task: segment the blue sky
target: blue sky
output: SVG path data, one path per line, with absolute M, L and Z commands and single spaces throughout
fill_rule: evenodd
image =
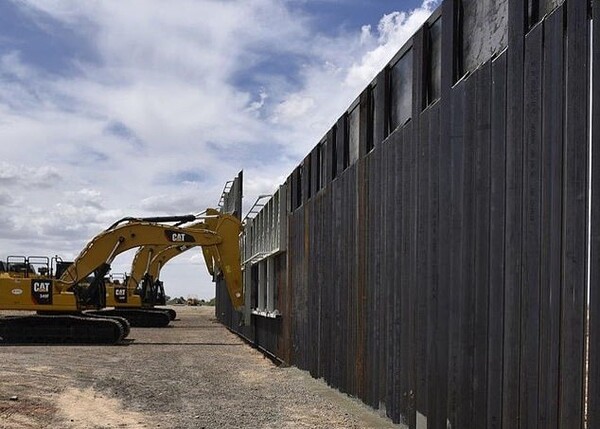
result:
M 438 5 L 436 1 L 298 0 L 171 0 L 136 0 L 113 2 L 69 0 L 5 0 L 0 2 L 0 220 L 0 258 L 13 254 L 60 254 L 66 259 L 74 257 L 89 239 L 122 216 L 194 213 L 217 203 L 223 184 L 244 168 L 246 208 L 258 194 L 272 193 L 367 84 Z M 164 268 L 163 278 L 170 294 L 210 297 L 213 292 L 198 254 L 182 256 Z M 132 255 L 124 254 L 116 260 L 112 271 L 126 271 Z

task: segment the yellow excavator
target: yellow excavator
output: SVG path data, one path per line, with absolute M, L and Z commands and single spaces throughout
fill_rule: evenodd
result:
M 175 320 L 177 315 L 175 310 L 156 307 L 166 304 L 166 296 L 163 283 L 159 277 L 161 270 L 169 260 L 194 247 L 190 245 L 173 245 L 171 246 L 142 246 L 137 251 L 132 264 L 130 274 L 125 276 L 124 280 L 113 280 L 106 282 L 107 299 L 106 306 L 115 308 L 110 314 L 120 315 L 128 319 L 132 326 L 158 327 L 167 325 L 171 320 Z M 202 250 L 210 276 L 214 275 L 214 260 L 217 255 L 212 247 L 204 246 Z M 158 313 L 166 313 L 169 319 L 151 315 Z M 139 315 L 139 318 L 131 317 L 131 315 Z M 142 317 L 146 314 L 150 317 Z
M 165 224 L 171 222 L 192 222 L 196 220 L 196 215 L 153 218 L 124 218 L 117 222 L 90 241 L 73 263 L 65 263 L 55 258 L 56 271 L 52 265 L 36 271 L 25 261 L 23 266 L 5 266 L 0 274 L 0 310 L 34 311 L 38 314 L 0 317 L 0 336 L 4 341 L 17 343 L 40 342 L 117 343 L 127 336 L 129 325 L 125 319 L 108 315 L 89 314 L 85 310 L 105 308 L 106 302 L 105 275 L 109 272 L 111 263 L 117 255 L 132 248 L 148 245 L 185 245 L 206 246 L 214 248 L 214 254 L 222 267 L 230 297 L 235 308 L 240 309 L 243 304 L 239 245 L 240 221 L 235 217 L 224 214 L 219 217 L 220 225 L 218 230 L 184 228 Z

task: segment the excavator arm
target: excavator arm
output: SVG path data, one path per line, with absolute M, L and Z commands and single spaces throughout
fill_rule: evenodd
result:
M 179 246 L 170 246 L 163 249 L 158 252 L 155 257 L 153 257 L 148 268 L 147 273 L 149 275 L 154 279 L 157 279 L 159 275 L 161 270 L 168 261 L 186 251 L 192 248 L 192 246 Z M 208 247 L 204 247 L 201 249 L 205 249 Z
M 149 273 L 152 265 L 152 261 L 164 250 L 173 247 L 170 245 L 147 245 L 139 248 L 136 253 L 133 260 L 130 273 L 127 281 L 129 285 L 138 286 L 146 273 Z M 175 245 L 175 247 L 186 247 L 183 245 L 179 246 Z
M 137 285 L 145 273 L 155 280 L 158 279 L 160 271 L 169 260 L 197 245 L 193 243 L 183 245 L 160 246 L 147 246 L 148 248 L 138 250 L 132 266 L 132 276 Z M 235 307 L 239 309 L 243 304 L 242 297 L 236 294 L 241 291 L 241 284 L 238 290 L 231 289 L 224 271 L 232 267 L 226 262 L 231 259 L 231 246 L 237 246 L 232 244 L 227 246 L 202 246 L 202 252 L 209 275 L 222 274 L 225 278 L 230 298 Z M 232 230 L 227 235 L 233 237 L 233 232 L 237 229 L 241 233 L 241 225 L 235 217 L 222 214 L 214 209 L 207 209 L 205 213 L 206 217 L 201 223 L 191 225 L 187 228 L 206 228 L 221 234 L 227 230 Z M 239 252 L 239 237 L 237 247 Z M 150 262 L 144 265 L 143 261 Z
M 238 310 L 243 306 L 239 238 L 241 224 L 238 219 L 230 215 L 222 214 L 217 220 L 215 230 L 186 228 L 153 223 L 143 220 L 130 220 L 126 223 L 120 225 L 116 224 L 90 241 L 73 263 L 61 276 L 57 286 L 61 291 L 75 286 L 93 272 L 98 272 L 102 275 L 117 255 L 132 248 L 143 246 L 198 246 L 214 248 L 215 259 L 222 270 L 233 306 Z
M 242 230 L 242 225 L 239 219 L 229 214 L 223 214 L 216 210 L 210 208 L 205 211 L 206 217 L 204 221 L 209 229 L 217 232 L 237 228 L 237 244 L 229 246 L 207 246 L 203 247 L 203 253 L 207 267 L 211 275 L 222 275 L 225 280 L 231 302 L 236 310 L 241 310 L 244 304 L 243 289 L 241 282 L 241 261 L 234 266 L 229 262 L 236 257 L 235 252 L 240 259 L 240 248 L 239 235 Z M 240 283 L 239 288 L 234 290 L 229 285 L 229 279 L 233 272 L 239 273 Z
M 152 278 L 156 279 L 162 267 L 168 260 L 189 249 L 194 246 L 184 244 L 182 245 L 149 245 L 140 247 L 135 254 L 132 264 L 129 279 L 136 287 L 141 281 L 145 274 L 149 274 Z M 185 227 L 191 229 L 197 229 L 204 230 L 209 229 L 205 221 L 200 221 Z M 203 246 L 202 250 L 210 253 L 208 246 Z
M 158 279 L 161 270 L 168 261 L 195 246 L 187 245 L 174 245 L 159 249 L 158 253 L 151 260 L 146 273 L 154 279 Z M 218 254 L 217 249 L 213 246 L 202 246 L 202 252 L 208 272 L 212 276 L 214 276 L 215 270 L 215 260 Z
M 139 249 L 134 258 L 131 271 L 131 280 L 135 285 L 139 284 L 144 275 L 148 275 L 154 280 L 158 279 L 160 271 L 169 260 L 173 258 L 195 246 L 193 243 L 188 245 L 154 246 L 145 246 Z M 215 209 L 209 208 L 205 212 L 205 218 L 200 222 L 188 226 L 185 228 L 199 228 L 208 229 L 214 231 L 221 230 L 226 224 L 224 218 L 237 223 L 237 219 L 229 215 L 224 215 Z M 202 246 L 202 251 L 206 266 L 210 275 L 214 277 L 215 273 L 221 274 L 223 270 L 219 249 L 214 246 Z M 233 303 L 234 302 L 231 288 L 227 285 Z
M 214 278 L 216 270 L 222 269 L 218 266 L 217 267 L 218 260 L 215 248 L 203 247 L 202 250 L 206 265 L 210 275 Z M 207 219 L 205 221 L 208 229 L 215 230 L 218 225 L 218 220 L 221 215 L 219 211 L 215 209 L 210 208 L 206 210 Z

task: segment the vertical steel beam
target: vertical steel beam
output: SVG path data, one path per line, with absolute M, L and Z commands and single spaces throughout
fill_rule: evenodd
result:
M 506 187 L 505 262 L 505 269 L 504 358 L 503 396 L 502 401 L 503 406 L 502 427 L 508 429 L 519 427 L 520 345 L 521 341 L 520 330 L 521 298 L 522 236 L 523 128 L 524 72 L 524 36 L 527 23 L 527 2 L 523 0 L 509 0 L 508 58 L 507 103 Z
M 539 399 L 538 427 L 558 427 L 558 395 L 559 367 L 561 289 L 562 206 L 563 188 L 564 114 L 565 108 L 564 83 L 564 7 L 560 6 L 544 21 L 543 108 L 542 175 L 542 223 L 541 246 L 540 297 Z
M 589 79 L 589 40 L 588 1 L 567 1 L 566 76 L 566 111 L 564 161 L 563 228 L 562 299 L 561 328 L 559 424 L 563 427 L 579 427 L 583 426 L 584 335 L 585 329 L 587 270 L 588 169 L 589 141 L 588 129 Z
M 487 427 L 491 429 L 497 429 L 501 427 L 502 418 L 503 356 L 504 301 L 505 217 L 506 133 L 506 116 L 507 56 L 506 52 L 492 62 L 492 88 L 491 147 L 490 152 L 491 162 L 490 229 L 490 246 L 489 297 L 488 360 L 488 403 L 487 407 L 488 411 Z
M 600 222 L 596 221 L 600 218 L 600 5 L 595 1 L 592 6 L 593 20 L 593 48 L 592 59 L 593 63 L 592 90 L 592 143 L 591 214 L 591 229 L 590 286 L 589 333 L 589 361 L 588 428 L 600 427 Z
M 449 338 L 447 329 L 449 318 L 451 259 L 451 244 L 452 238 L 450 233 L 451 171 L 449 162 L 451 150 L 451 99 L 452 89 L 455 79 L 455 71 L 457 40 L 457 16 L 460 5 L 459 0 L 445 0 L 442 5 L 442 40 L 441 73 L 440 120 L 439 161 L 438 188 L 431 191 L 438 194 L 438 226 L 439 235 L 438 248 L 433 250 L 439 255 L 437 282 L 438 296 L 435 321 L 437 326 L 433 330 L 438 333 L 438 339 L 434 352 L 432 374 L 430 384 L 428 407 L 429 408 L 428 425 L 435 429 L 441 429 L 446 428 L 447 420 L 448 382 L 448 352 Z

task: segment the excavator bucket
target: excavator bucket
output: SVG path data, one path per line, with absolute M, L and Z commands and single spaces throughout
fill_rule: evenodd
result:
M 240 220 L 233 216 L 226 214 L 219 214 L 219 217 L 211 220 L 216 220 L 215 231 L 222 239 L 220 243 L 213 247 L 214 251 L 212 256 L 215 262 L 215 267 L 223 275 L 233 307 L 240 312 L 244 304 L 239 241 L 239 236 L 242 230 L 242 226 Z
M 214 255 L 213 257 L 214 251 L 210 248 L 206 247 L 202 247 L 202 252 L 208 272 L 213 278 L 215 274 L 214 261 Z

